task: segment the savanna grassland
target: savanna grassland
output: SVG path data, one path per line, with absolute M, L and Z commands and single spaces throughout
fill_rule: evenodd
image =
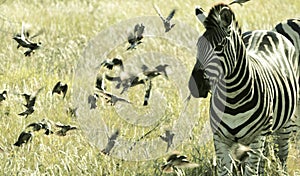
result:
M 175 36 L 181 36 L 185 42 L 189 41 L 193 44 L 204 29 L 194 15 L 194 6 L 199 5 L 207 12 L 214 3 L 223 1 L 189 1 L 179 0 L 175 2 L 170 0 L 160 1 L 155 0 L 123 1 L 93 0 L 89 1 L 77 0 L 5 0 L 0 6 L 0 92 L 8 90 L 8 98 L 0 104 L 0 149 L 0 175 L 140 175 L 162 175 L 160 168 L 168 154 L 177 151 L 188 156 L 191 161 L 199 164 L 199 168 L 185 169 L 185 175 L 214 175 L 214 151 L 210 131 L 207 125 L 209 104 L 207 100 L 191 100 L 188 105 L 185 100 L 187 93 L 187 81 L 195 60 L 195 51 L 193 47 L 187 47 L 181 44 Z M 78 106 L 78 97 L 88 96 L 77 91 L 83 89 L 92 90 L 93 85 L 86 85 L 87 80 L 97 80 L 94 76 L 103 72 L 103 68 L 96 70 L 97 63 L 88 63 L 96 67 L 90 68 L 83 67 L 87 60 L 90 50 L 94 52 L 99 62 L 109 57 L 120 56 L 132 71 L 135 63 L 140 67 L 142 63 L 140 58 L 150 65 L 161 64 L 165 61 L 172 66 L 168 67 L 169 80 L 160 75 L 153 83 L 154 92 L 147 107 L 142 106 L 143 88 L 138 86 L 127 91 L 126 96 L 133 104 L 129 105 L 125 103 L 118 103 L 114 106 L 110 106 L 99 98 L 97 110 L 81 110 Z M 286 19 L 300 16 L 300 1 L 288 0 L 253 0 L 242 6 L 232 5 L 243 31 L 258 29 L 272 29 L 277 23 Z M 163 14 L 167 15 L 173 8 L 177 9 L 174 19 L 178 23 L 169 34 L 162 34 L 158 37 L 154 36 L 145 37 L 142 44 L 135 50 L 126 52 L 126 34 L 134 28 L 130 19 L 146 16 L 157 16 L 152 4 L 159 6 Z M 29 123 L 40 121 L 46 118 L 54 123 L 58 122 L 77 126 L 78 130 L 69 131 L 66 136 L 46 135 L 41 132 L 35 132 L 32 141 L 20 147 L 13 146 L 19 135 Z M 43 47 L 29 57 L 24 57 L 25 48 L 17 48 L 17 44 L 12 38 L 16 33 L 20 33 L 22 21 L 26 24 L 32 34 L 41 30 L 43 33 L 31 40 L 41 42 Z M 295 136 L 291 144 L 288 165 L 290 175 L 300 175 L 300 139 Z M 37 97 L 34 113 L 25 118 L 17 115 L 24 110 L 22 93 L 35 93 L 39 88 L 43 88 Z M 107 142 L 109 137 L 116 129 L 120 130 L 120 135 L 110 156 L 104 155 L 101 151 Z M 169 129 L 175 129 L 174 144 L 166 151 L 167 144 L 159 140 L 159 136 Z M 51 94 L 52 88 L 59 81 L 67 83 L 69 87 L 66 97 Z M 267 171 L 268 175 L 280 175 L 280 169 L 276 163 L 276 158 L 270 156 Z M 119 37 L 124 41 L 106 51 L 106 44 Z M 159 57 L 163 56 L 168 59 L 151 60 L 143 59 L 143 55 Z M 81 78 L 82 66 L 85 72 L 94 72 L 91 77 Z M 77 116 L 67 113 L 69 109 L 78 107 L 79 112 Z M 107 83 L 108 90 L 118 93 L 113 84 Z M 102 31 L 109 31 L 110 29 L 118 32 L 105 35 Z M 193 38 L 183 32 L 193 31 Z M 158 29 L 163 28 L 162 23 L 156 23 Z M 151 149 L 147 150 L 147 144 L 151 144 Z M 165 40 L 167 36 L 175 40 Z M 133 150 L 123 150 L 131 146 Z M 186 25 L 186 31 L 180 24 Z M 150 28 L 146 26 L 145 30 L 149 32 Z M 92 44 L 98 44 L 94 49 Z M 136 115 L 145 118 L 132 117 Z M 190 119 L 180 118 L 186 116 Z M 106 40 L 111 37 L 111 41 Z

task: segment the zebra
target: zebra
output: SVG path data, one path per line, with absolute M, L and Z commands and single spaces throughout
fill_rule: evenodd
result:
M 272 30 L 271 28 L 272 31 L 277 32 L 284 36 L 294 45 L 296 54 L 300 59 L 300 18 L 291 18 L 277 24 L 275 26 Z M 207 16 L 207 15 L 203 9 L 201 7 L 197 6 L 196 6 L 195 10 L 195 14 L 198 20 L 203 24 Z M 243 37 L 250 33 L 246 32 L 243 35 Z M 298 68 L 300 67 L 300 61 L 298 64 Z M 300 77 L 298 80 L 300 87 Z M 300 74 L 298 69 L 298 76 Z M 298 97 L 300 98 L 300 94 Z M 300 60 L 299 58 L 298 62 Z
M 209 92 L 211 92 L 210 103 L 210 122 L 213 133 L 214 144 L 217 160 L 217 169 L 218 175 L 229 175 L 233 170 L 233 162 L 230 156 L 230 150 L 233 144 L 239 143 L 250 147 L 252 152 L 246 160 L 244 165 L 243 172 L 246 175 L 257 175 L 263 173 L 263 166 L 261 163 L 266 137 L 271 134 L 278 136 L 275 141 L 278 145 L 279 150 L 276 155 L 280 158 L 282 166 L 286 172 L 286 163 L 288 151 L 288 145 L 290 132 L 288 128 L 291 124 L 291 119 L 295 113 L 299 88 L 298 80 L 299 76 L 299 59 L 296 54 L 294 45 L 286 38 L 278 33 L 272 31 L 260 30 L 248 32 L 242 36 L 241 30 L 233 12 L 228 5 L 221 3 L 212 7 L 204 21 L 205 31 L 203 36 L 199 37 L 197 44 L 197 59 L 189 80 L 189 89 L 192 96 L 196 98 L 207 97 Z

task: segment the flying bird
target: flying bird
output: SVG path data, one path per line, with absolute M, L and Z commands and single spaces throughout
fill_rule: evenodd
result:
M 56 124 L 55 125 L 55 126 L 61 128 L 61 130 L 57 131 L 56 134 L 60 136 L 66 136 L 66 134 L 68 131 L 78 129 L 76 126 L 66 125 L 58 123 Z
M 166 69 L 169 65 L 167 64 L 162 64 L 160 65 L 159 65 L 155 67 L 156 71 L 158 71 L 158 72 L 163 74 L 166 79 L 169 79 L 168 76 Z
M 52 95 L 55 93 L 59 94 L 63 93 L 63 99 L 65 97 L 68 89 L 68 85 L 66 84 L 61 83 L 61 81 L 57 82 L 52 91 Z
M 1 93 L 0 94 L 0 102 L 4 101 L 5 99 L 6 101 L 7 95 L 7 91 L 5 90 Z
M 31 131 L 26 132 L 24 131 L 19 135 L 18 139 L 14 144 L 14 145 L 19 147 L 23 144 L 29 142 L 27 141 L 32 140 L 32 135 Z
M 136 85 L 144 83 L 135 75 L 127 74 L 125 75 L 127 76 L 118 76 L 114 77 L 107 75 L 105 75 L 106 80 L 110 81 L 117 82 L 116 88 L 119 89 L 122 85 L 123 89 L 120 94 L 124 93 L 129 87 L 137 86 Z
M 69 107 L 66 111 L 69 116 L 74 117 L 78 117 L 77 111 L 78 107 L 72 108 L 73 107 Z
M 112 70 L 114 66 L 120 66 L 121 70 L 124 70 L 123 62 L 122 60 L 117 58 L 113 58 L 111 61 L 111 59 L 107 59 L 102 62 L 101 65 L 102 66 L 107 68 L 111 70 Z
M 26 116 L 24 117 L 26 118 L 35 111 L 33 106 L 32 106 L 28 108 L 23 112 L 19 113 L 18 115 L 22 116 Z
M 97 106 L 96 102 L 97 104 L 97 100 L 99 96 L 98 94 L 94 93 L 93 95 L 89 95 L 88 98 L 88 104 L 90 104 L 90 109 L 95 109 Z
M 136 46 L 142 43 L 141 41 L 143 38 L 143 34 L 145 26 L 141 23 L 142 24 L 136 24 L 134 28 L 134 32 L 133 33 L 129 33 L 128 38 L 128 43 L 131 45 L 126 49 L 129 50 L 136 49 Z
M 32 94 L 27 94 L 25 93 L 21 94 L 25 99 L 26 100 L 26 104 L 22 104 L 27 108 L 24 112 L 22 112 L 17 115 L 24 116 L 25 116 L 25 118 L 29 117 L 27 116 L 31 114 L 36 110 L 34 110 L 34 106 L 36 101 L 37 96 L 43 88 L 43 87 L 39 89 L 38 89 L 36 93 L 35 91 L 35 93 L 31 95 Z
M 117 138 L 119 135 L 119 130 L 115 131 L 109 138 L 108 136 L 108 142 L 105 148 L 105 150 L 104 148 L 101 152 L 105 154 L 105 155 L 109 155 L 116 142 Z
M 26 104 L 22 104 L 26 107 L 29 108 L 34 106 L 36 101 L 37 96 L 43 88 L 43 87 L 39 89 L 33 94 L 25 94 L 27 93 L 20 94 L 25 98 Z
M 162 171 L 166 173 L 170 173 L 174 171 L 177 173 L 182 171 L 178 170 L 181 168 L 192 168 L 200 166 L 198 165 L 200 164 L 193 163 L 188 160 L 186 155 L 173 154 L 169 156 L 166 163 L 165 164 L 161 166 Z
M 243 3 L 250 1 L 251 0 L 236 0 L 232 1 L 229 5 L 231 5 L 235 3 L 237 3 L 241 5 L 242 7 Z
M 165 136 L 160 135 L 160 137 L 163 141 L 167 143 L 167 147 L 166 151 L 167 153 L 169 149 L 173 143 L 173 139 L 175 134 L 169 130 L 166 130 L 165 132 Z
M 113 93 L 111 93 L 104 91 L 99 91 L 99 96 L 105 99 L 108 104 L 109 102 L 112 106 L 116 104 L 118 101 L 127 103 L 131 103 L 131 102 L 125 99 L 112 94 Z
M 163 22 L 165 30 L 165 32 L 169 32 L 175 25 L 176 24 L 171 24 L 171 19 L 174 17 L 176 10 L 174 9 L 171 11 L 167 18 L 164 18 L 160 11 L 160 9 L 155 5 L 153 5 L 154 8 L 157 13 Z
M 44 119 L 40 122 L 34 122 L 26 126 L 28 127 L 25 128 L 31 128 L 33 132 L 36 131 L 45 130 L 45 133 L 43 134 L 50 135 L 48 134 L 53 134 L 53 131 L 51 131 L 51 126 L 49 122 L 45 119 Z
M 33 51 L 39 49 L 41 46 L 41 42 L 36 43 L 29 40 L 41 34 L 43 32 L 41 31 L 37 34 L 29 38 L 29 33 L 25 31 L 25 27 L 23 22 L 22 24 L 22 29 L 20 34 L 16 34 L 13 38 L 18 44 L 17 49 L 21 46 L 29 49 L 23 54 L 26 56 L 30 56 Z

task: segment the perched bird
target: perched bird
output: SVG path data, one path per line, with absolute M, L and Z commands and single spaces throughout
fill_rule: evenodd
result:
M 34 112 L 34 108 L 35 107 L 31 106 L 29 107 L 25 110 L 25 111 L 18 114 L 18 115 L 22 116 L 26 116 L 24 117 L 26 118 L 31 114 Z
M 124 70 L 123 62 L 122 60 L 117 58 L 113 58 L 111 61 L 111 59 L 107 59 L 102 62 L 101 65 L 102 66 L 103 66 L 111 70 L 112 70 L 114 66 L 120 66 L 121 70 Z
M 187 158 L 188 157 L 184 155 L 180 155 L 176 153 L 169 156 L 166 163 L 165 164 L 161 166 L 162 171 L 168 173 L 170 173 L 174 171 L 177 173 L 181 172 L 180 168 L 192 168 L 197 167 L 200 165 L 195 163 L 190 162 Z
M 236 0 L 232 1 L 229 5 L 231 5 L 235 3 L 237 3 L 241 5 L 241 7 L 243 3 L 250 1 L 251 0 Z
M 51 126 L 49 122 L 45 119 L 44 119 L 40 122 L 34 122 L 26 126 L 28 127 L 25 128 L 32 128 L 32 131 L 39 131 L 43 129 L 44 131 L 45 129 L 45 133 L 43 134 L 50 135 L 48 134 L 53 134 L 53 131 L 51 131 Z
M 205 20 L 207 16 L 207 15 L 203 9 L 201 7 L 197 6 L 195 9 L 195 14 L 199 21 L 200 21 L 203 25 Z
M 122 102 L 131 103 L 131 102 L 125 99 L 112 94 L 113 93 L 111 93 L 104 91 L 99 91 L 99 96 L 104 98 L 105 99 L 108 104 L 109 102 L 112 106 L 115 105 L 118 101 Z
M 7 96 L 7 91 L 5 89 L 0 95 L 0 102 L 1 102 L 5 100 L 6 100 Z
M 133 33 L 129 33 L 128 38 L 128 43 L 131 45 L 126 49 L 128 50 L 132 49 L 136 49 L 136 46 L 140 44 L 142 39 L 143 39 L 143 34 L 145 26 L 142 24 L 136 24 L 134 28 L 134 32 Z
M 61 81 L 57 82 L 52 91 L 52 95 L 55 93 L 59 94 L 63 93 L 63 99 L 65 97 L 68 89 L 68 85 L 66 84 L 61 83 Z
M 32 135 L 31 131 L 26 132 L 24 131 L 19 135 L 18 139 L 14 144 L 14 145 L 19 147 L 23 144 L 28 142 L 28 141 L 32 139 Z
M 119 134 L 119 130 L 115 131 L 109 138 L 108 136 L 108 142 L 105 148 L 105 150 L 104 148 L 101 152 L 105 154 L 105 155 L 109 155 L 116 142 L 116 140 Z
M 98 94 L 94 93 L 93 95 L 89 95 L 88 98 L 88 104 L 90 104 L 90 109 L 95 109 L 97 107 L 96 102 L 97 104 L 97 100 L 99 96 Z
M 22 24 L 22 29 L 20 34 L 16 34 L 13 38 L 18 44 L 17 48 L 19 48 L 21 46 L 29 49 L 23 54 L 26 56 L 30 56 L 33 51 L 40 48 L 41 46 L 41 42 L 36 43 L 29 40 L 29 33 L 27 32 L 25 32 L 25 27 L 23 22 Z M 37 34 L 33 36 L 30 37 L 30 39 L 31 39 L 41 34 L 42 31 Z
M 171 30 L 175 25 L 176 24 L 171 24 L 171 20 L 175 14 L 176 10 L 174 9 L 171 11 L 167 18 L 164 18 L 161 13 L 159 8 L 155 5 L 153 5 L 154 8 L 159 16 L 163 22 L 165 30 L 165 32 L 167 32 Z
M 160 135 L 160 137 L 163 141 L 167 143 L 167 147 L 166 151 L 167 153 L 169 149 L 173 143 L 173 139 L 175 134 L 169 130 L 166 130 L 165 132 L 165 136 Z
M 61 130 L 57 131 L 56 134 L 60 136 L 66 136 L 66 134 L 68 131 L 78 129 L 76 126 L 66 125 L 58 123 L 56 124 L 55 125 L 55 126 L 61 128 Z

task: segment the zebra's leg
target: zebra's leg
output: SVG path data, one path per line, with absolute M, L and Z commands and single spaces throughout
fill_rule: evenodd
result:
M 245 170 L 244 175 L 250 176 L 257 175 L 258 175 L 258 171 L 262 169 L 259 169 L 261 160 L 262 158 L 263 151 L 265 146 L 266 136 L 262 135 L 259 135 L 259 136 L 255 138 L 253 142 L 250 145 L 250 149 L 251 147 L 252 151 L 253 152 L 249 153 L 249 157 L 247 161 L 246 159 L 245 166 Z
M 229 153 L 230 149 L 229 147 L 218 135 L 214 134 L 214 144 L 216 156 L 217 170 L 217 175 L 225 176 L 230 175 L 232 174 L 233 168 L 232 160 L 230 157 Z
M 278 150 L 275 150 L 275 156 L 279 158 L 281 162 L 281 165 L 282 169 L 286 172 L 282 174 L 287 174 L 287 169 L 286 165 L 288 154 L 289 147 L 289 143 L 291 135 L 293 125 L 291 121 L 289 121 L 289 122 L 275 133 L 278 137 L 276 138 L 275 143 L 276 144 L 278 145 Z

